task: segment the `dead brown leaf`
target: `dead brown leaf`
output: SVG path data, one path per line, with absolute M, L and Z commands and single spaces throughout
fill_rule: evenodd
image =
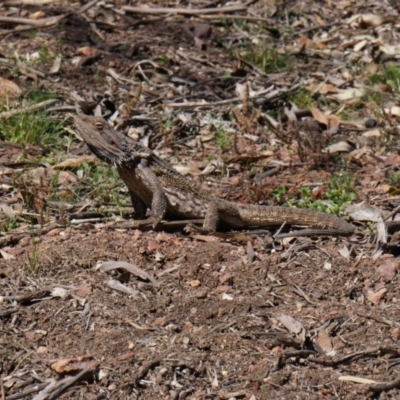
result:
M 82 356 L 79 357 L 64 359 L 57 361 L 51 365 L 51 369 L 57 373 L 61 375 L 75 373 L 79 372 L 86 369 L 93 372 L 97 370 L 100 364 L 93 357 L 89 356 Z

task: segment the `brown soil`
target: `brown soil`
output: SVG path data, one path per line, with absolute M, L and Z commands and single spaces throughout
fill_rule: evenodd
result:
M 2 376 L 2 399 L 33 398 L 45 387 L 48 379 L 61 379 L 51 366 L 57 361 L 86 356 L 84 360 L 66 362 L 77 370 L 95 365 L 89 377 L 71 384 L 59 397 L 65 399 L 246 399 L 400 399 L 399 369 L 400 307 L 398 292 L 398 265 L 396 242 L 375 259 L 373 238 L 362 234 L 349 238 L 300 238 L 293 241 L 274 241 L 269 234 L 254 233 L 226 239 L 214 237 L 191 238 L 179 229 L 172 232 L 111 231 L 89 222 L 71 227 L 57 227 L 32 236 L 18 232 L 2 242 L 3 257 L 0 261 L 0 370 Z M 55 26 L 38 30 L 37 37 L 26 31 L 14 32 L 15 25 L 1 25 L 12 33 L 0 39 L 5 54 L 39 51 L 45 42 L 52 53 L 60 53 L 65 61 L 59 73 L 39 80 L 40 89 L 59 93 L 66 103 L 73 104 L 71 93 L 76 92 L 87 101 L 104 100 L 112 92 L 107 108 L 134 96 L 131 86 L 125 93 L 123 83 L 110 78 L 109 68 L 132 80 L 143 78 L 139 69 L 131 70 L 139 60 L 150 60 L 141 67 L 159 83 L 144 93 L 147 100 L 139 109 L 149 120 L 131 122 L 139 126 L 147 124 L 156 132 L 157 111 L 164 98 L 177 103 L 185 100 L 217 102 L 235 97 L 233 84 L 220 79 L 229 67 L 239 76 L 246 69 L 224 49 L 225 41 L 238 42 L 243 39 L 235 30 L 221 38 L 221 21 L 210 21 L 211 33 L 204 48 L 195 46 L 192 25 L 197 25 L 189 17 L 176 16 L 166 19 L 153 15 L 144 23 L 140 15 L 127 14 L 118 21 L 118 29 L 112 26 L 113 13 L 97 6 L 88 11 L 91 21 L 96 21 L 97 35 L 82 15 L 71 14 Z M 241 165 L 235 163 L 236 175 L 223 181 L 231 186 L 218 189 L 218 194 L 235 201 L 271 201 L 271 191 L 281 185 L 296 188 L 298 182 L 319 180 L 324 173 L 300 164 L 254 184 Z M 176 155 L 182 162 L 193 161 L 200 169 L 206 165 L 206 156 L 216 149 L 207 143 L 202 149 L 187 146 L 192 138 L 184 125 L 154 137 L 153 144 L 162 154 Z M 127 261 L 153 276 L 159 285 L 119 269 L 104 273 L 99 261 Z M 29 13 L 43 9 L 47 17 L 78 9 L 76 5 L 23 7 Z M 239 151 L 247 148 L 249 157 L 257 155 L 268 140 L 264 138 L 254 146 L 246 139 L 238 138 Z M 71 63 L 77 49 L 88 45 L 99 51 L 95 56 L 83 58 L 78 66 Z M 132 296 L 110 288 L 110 280 L 118 281 L 136 291 Z M 151 68 L 151 61 L 168 56 L 172 61 L 166 70 Z M 25 89 L 36 85 L 28 76 L 17 81 Z M 384 386 L 355 382 L 355 378 L 369 379 Z M 172 76 L 181 79 L 182 88 L 170 84 Z M 286 148 L 275 152 L 282 159 L 289 156 Z M 266 3 L 255 1 L 253 6 L 265 11 Z M 190 112 L 199 120 L 201 112 L 193 108 Z M 175 4 L 156 2 L 158 6 L 179 7 Z M 74 151 L 79 154 L 87 150 L 80 145 Z M 255 127 L 251 134 L 264 134 Z M 190 94 L 184 95 L 185 85 L 189 86 Z M 222 118 L 225 108 L 215 112 Z M 368 111 L 360 110 L 360 116 L 365 117 Z M 8 159 L 16 159 L 9 149 Z M 112 5 L 118 9 L 124 1 Z M 278 78 L 290 81 L 294 76 Z

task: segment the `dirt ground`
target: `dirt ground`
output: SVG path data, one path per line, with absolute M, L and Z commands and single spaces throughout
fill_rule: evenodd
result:
M 0 346 L 1 400 L 21 399 L 194 399 L 400 399 L 400 316 L 398 243 L 395 237 L 386 245 L 378 245 L 374 233 L 362 222 L 355 222 L 357 233 L 348 238 L 306 238 L 274 240 L 269 231 L 243 232 L 239 235 L 191 237 L 179 228 L 169 231 L 112 230 L 97 222 L 63 223 L 55 216 L 57 223 L 34 233 L 18 230 L 1 236 L 0 285 Z M 79 9 L 85 2 L 47 4 L 40 7 L 7 3 L 0 7 L 0 14 L 26 18 L 33 13 L 44 10 L 44 19 L 66 14 L 59 22 L 46 28 L 38 27 L 35 35 L 29 30 L 17 30 L 15 23 L 0 21 L 0 47 L 2 55 L 35 53 L 46 45 L 50 54 L 62 54 L 61 68 L 53 74 L 48 72 L 54 60 L 34 68 L 45 76 L 31 72 L 16 79 L 2 63 L 3 78 L 13 79 L 25 90 L 32 87 L 58 94 L 60 102 L 51 113 L 61 118 L 73 110 L 77 100 L 102 105 L 102 109 L 114 109 L 135 96 L 135 82 L 144 82 L 143 97 L 130 125 L 155 132 L 151 144 L 171 161 L 201 169 L 207 166 L 207 156 L 217 151 L 214 143 L 193 144 L 205 117 L 229 120 L 230 100 L 238 97 L 234 82 L 220 79 L 229 69 L 236 82 L 250 82 L 260 88 L 272 84 L 284 93 L 284 88 L 296 84 L 297 77 L 319 67 L 305 59 L 297 71 L 281 74 L 263 74 L 235 58 L 235 45 L 238 49 L 249 36 L 230 16 L 241 15 L 256 19 L 271 31 L 292 14 L 311 25 L 292 25 L 312 37 L 317 14 L 324 19 L 329 33 L 339 23 L 331 2 L 291 1 L 276 7 L 277 2 L 249 1 L 245 9 L 215 19 L 190 15 L 119 13 L 127 2 L 95 2 L 86 12 Z M 208 183 L 220 196 L 236 201 L 276 204 L 271 191 L 282 185 L 296 190 L 299 182 L 315 182 L 336 171 L 334 167 L 314 169 L 297 160 L 297 165 L 268 162 L 288 160 L 291 148 L 278 145 L 257 125 L 247 129 L 248 134 L 262 137 L 258 142 L 239 135 L 235 144 L 240 154 L 255 158 L 267 148 L 272 150 L 262 167 L 278 168 L 277 173 L 260 176 L 235 160 L 229 176 L 213 175 Z M 350 167 L 362 177 L 372 177 L 358 182 L 359 199 L 393 210 L 397 200 L 378 190 L 377 181 L 384 181 L 387 154 L 373 147 L 375 155 Z M 339 2 L 343 19 L 366 12 L 398 16 L 395 9 L 371 2 L 351 1 Z M 172 131 L 157 133 L 157 113 L 162 109 L 181 113 Z M 217 2 L 170 3 L 161 1 L 152 6 L 190 9 L 244 4 Z M 10 196 L 11 176 L 1 173 L 2 201 Z M 2 142 L 2 165 L 18 159 Z M 71 155 L 91 154 L 82 143 L 71 149 Z M 371 116 L 371 109 L 364 107 L 357 110 L 359 119 Z M 127 262 L 137 267 L 131 275 L 117 261 Z M 281 96 L 265 107 L 284 107 Z M 217 105 L 211 110 L 198 106 L 203 100 Z M 188 112 L 193 120 L 189 128 L 183 121 Z M 118 283 L 131 291 L 127 293 L 114 289 Z M 231 149 L 223 157 L 240 157 Z M 162 68 L 160 59 L 168 59 L 168 67 Z M 87 374 L 72 381 L 82 369 Z M 105 261 L 115 268 L 106 271 Z M 191 107 L 179 104 L 193 102 Z

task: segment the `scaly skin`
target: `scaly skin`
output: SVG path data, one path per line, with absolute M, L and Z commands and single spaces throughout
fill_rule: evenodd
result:
M 155 229 L 166 214 L 177 219 L 204 219 L 202 231 L 207 232 L 215 232 L 220 222 L 226 227 L 239 229 L 246 227 L 279 226 L 284 224 L 308 226 L 309 228 L 282 234 L 277 237 L 294 236 L 348 236 L 354 233 L 354 226 L 340 218 L 327 214 L 304 209 L 280 207 L 249 205 L 231 202 L 218 198 L 191 180 L 180 174 L 169 165 L 160 159 L 149 149 L 130 138 L 110 128 L 106 121 L 100 117 L 94 117 L 80 114 L 75 117 L 75 125 L 79 133 L 88 146 L 100 159 L 117 167 L 118 173 L 129 189 L 137 221 L 130 226 L 140 227 L 140 225 L 151 223 Z M 147 209 L 151 210 L 152 214 L 150 218 L 145 219 Z

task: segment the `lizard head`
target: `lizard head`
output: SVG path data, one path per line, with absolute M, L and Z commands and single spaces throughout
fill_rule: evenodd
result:
M 107 163 L 117 165 L 129 161 L 130 155 L 123 150 L 123 146 L 125 138 L 121 133 L 113 130 L 103 118 L 80 114 L 74 117 L 74 122 L 78 132 L 91 150 L 96 156 Z

